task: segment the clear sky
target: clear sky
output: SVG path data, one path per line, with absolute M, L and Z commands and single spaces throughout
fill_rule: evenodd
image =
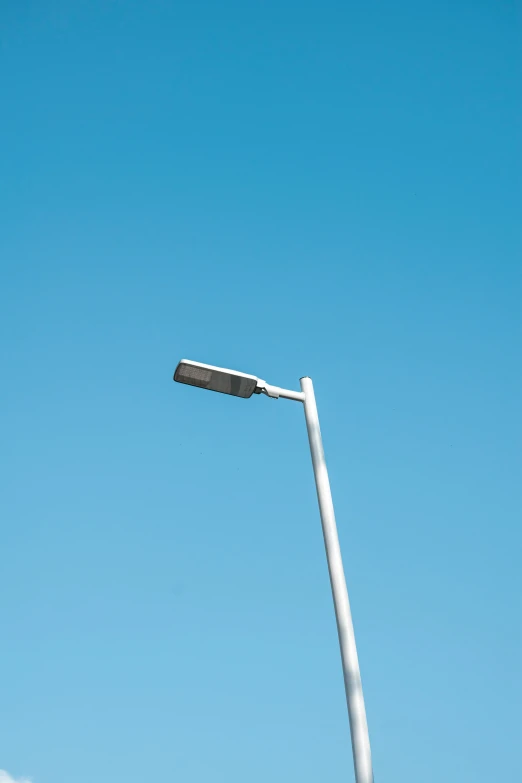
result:
M 236 368 L 297 390 L 302 374 L 314 378 L 357 636 L 377 780 L 381 783 L 488 783 L 518 779 L 520 682 L 520 406 L 521 379 L 520 4 L 507 0 L 324 2 L 221 0 L 6 0 L 1 4 L 0 245 L 1 454 L 0 557 L 0 769 L 37 783 L 315 783 L 354 779 L 335 624 L 301 405 L 259 397 L 241 400 L 173 384 L 172 373 L 181 356 Z

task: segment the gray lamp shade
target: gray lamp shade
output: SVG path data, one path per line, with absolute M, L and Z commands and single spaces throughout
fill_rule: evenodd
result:
M 222 393 L 244 398 L 250 398 L 255 391 L 258 381 L 257 377 L 239 372 L 191 361 L 183 359 L 179 363 L 174 374 L 174 381 Z

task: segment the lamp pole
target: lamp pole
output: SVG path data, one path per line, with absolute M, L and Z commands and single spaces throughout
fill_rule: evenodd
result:
M 318 499 L 338 632 L 345 688 L 349 717 L 356 783 L 373 783 L 373 777 L 370 744 L 354 630 L 343 565 L 328 474 L 325 459 L 318 414 L 312 380 L 308 377 L 303 377 L 300 382 L 304 398 L 304 408 Z
M 186 360 L 182 360 L 176 369 L 173 379 L 182 383 L 245 398 L 262 393 L 273 398 L 283 398 L 303 402 L 316 486 L 337 625 L 349 718 L 356 783 L 373 783 L 372 761 L 365 707 L 353 625 L 338 536 L 332 497 L 326 464 L 312 380 L 308 377 L 301 378 L 301 392 L 293 391 L 270 385 L 255 376 Z

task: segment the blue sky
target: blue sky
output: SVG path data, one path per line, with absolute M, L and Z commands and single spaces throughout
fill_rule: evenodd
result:
M 0 768 L 36 783 L 140 783 L 146 781 L 283 783 L 354 779 L 334 619 L 302 411 L 298 404 L 259 397 L 244 401 L 172 384 L 172 372 L 180 356 L 239 369 L 293 389 L 305 373 L 315 382 L 362 668 L 376 779 L 390 783 L 481 783 L 517 779 L 517 718 L 520 701 L 520 310 L 520 5 L 506 0 L 359 2 L 212 2 L 24 0 L 1 5 L 0 342 L 2 362 L 1 449 Z

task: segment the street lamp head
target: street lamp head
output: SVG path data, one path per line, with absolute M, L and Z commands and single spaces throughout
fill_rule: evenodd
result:
M 174 381 L 227 394 L 248 399 L 255 392 L 258 385 L 258 377 L 239 372 L 183 359 L 179 363 L 174 374 Z

